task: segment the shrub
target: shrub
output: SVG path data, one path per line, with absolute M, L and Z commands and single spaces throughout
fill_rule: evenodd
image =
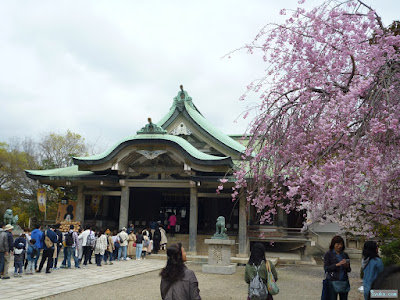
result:
M 388 243 L 384 244 L 380 247 L 382 256 L 382 260 L 385 266 L 400 264 L 400 239 L 396 239 Z

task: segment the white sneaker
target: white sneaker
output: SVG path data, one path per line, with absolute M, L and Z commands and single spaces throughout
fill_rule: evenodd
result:
M 131 260 L 131 258 L 127 257 L 126 260 Z

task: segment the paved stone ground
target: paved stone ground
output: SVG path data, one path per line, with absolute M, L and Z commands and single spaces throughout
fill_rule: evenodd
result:
M 17 278 L 11 277 L 11 279 L 0 281 L 0 299 L 39 299 L 44 297 L 71 291 L 73 289 L 82 289 L 86 292 L 88 287 L 104 283 L 110 281 L 118 282 L 122 278 L 132 278 L 132 276 L 160 269 L 165 266 L 165 261 L 157 260 L 144 260 L 138 261 L 134 260 L 115 262 L 114 265 L 105 265 L 98 267 L 94 264 L 90 265 L 85 269 L 62 269 L 53 271 L 51 274 L 46 274 L 43 269 L 41 273 L 36 273 L 33 275 L 25 275 L 21 278 Z M 84 299 L 113 299 L 104 296 L 100 293 L 99 297 L 94 297 L 89 291 Z M 14 274 L 10 267 L 10 276 Z M 64 294 L 63 299 L 68 299 Z
M 36 274 L 32 276 L 26 275 L 22 278 L 15 278 L 1 281 L 0 299 L 58 299 L 64 300 L 71 299 L 147 299 L 161 299 L 159 289 L 160 280 L 159 271 L 166 263 L 161 260 L 148 259 L 140 261 L 117 262 L 113 265 L 98 267 L 91 264 L 88 269 L 77 270 L 73 269 L 67 270 L 62 269 L 49 274 Z M 323 271 L 321 264 L 314 266 L 307 266 L 290 265 L 276 266 L 279 278 L 278 283 L 281 292 L 273 298 L 277 300 L 302 299 L 320 299 L 322 285 Z M 247 299 L 247 285 L 244 281 L 244 266 L 238 266 L 236 274 L 228 275 L 204 274 L 201 270 L 201 264 L 188 262 L 187 266 L 195 272 L 199 282 L 199 286 L 202 299 L 220 300 L 218 299 Z M 363 300 L 362 295 L 356 290 L 362 283 L 359 278 L 360 262 L 353 260 L 350 276 L 351 290 L 349 296 L 349 300 Z

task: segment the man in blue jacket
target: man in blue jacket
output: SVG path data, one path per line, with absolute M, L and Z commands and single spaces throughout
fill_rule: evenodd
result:
M 52 266 L 53 262 L 54 246 L 57 242 L 57 235 L 54 231 L 55 227 L 54 225 L 50 225 L 48 230 L 46 230 L 43 236 L 42 242 L 43 246 L 43 253 L 39 268 L 36 272 L 40 273 L 43 267 L 45 261 L 48 259 L 46 267 L 46 273 L 51 273 L 50 269 Z
M 35 258 L 35 270 L 38 270 L 37 265 L 38 260 L 39 260 L 41 249 L 43 249 L 42 241 L 44 234 L 42 231 L 42 225 L 38 225 L 37 224 L 36 229 L 33 230 L 31 234 L 31 238 L 36 240 L 35 246 L 37 247 L 38 251 L 38 253 L 36 257 Z

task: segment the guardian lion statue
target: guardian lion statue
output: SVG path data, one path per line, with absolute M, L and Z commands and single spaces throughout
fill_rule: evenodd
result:
M 216 226 L 216 231 L 215 236 L 224 236 L 226 233 L 227 229 L 225 227 L 225 217 L 221 216 L 220 215 L 217 219 Z
M 18 215 L 14 216 L 13 215 L 12 209 L 7 209 L 4 214 L 4 222 L 5 224 L 9 224 L 14 226 L 17 225 L 18 219 Z

